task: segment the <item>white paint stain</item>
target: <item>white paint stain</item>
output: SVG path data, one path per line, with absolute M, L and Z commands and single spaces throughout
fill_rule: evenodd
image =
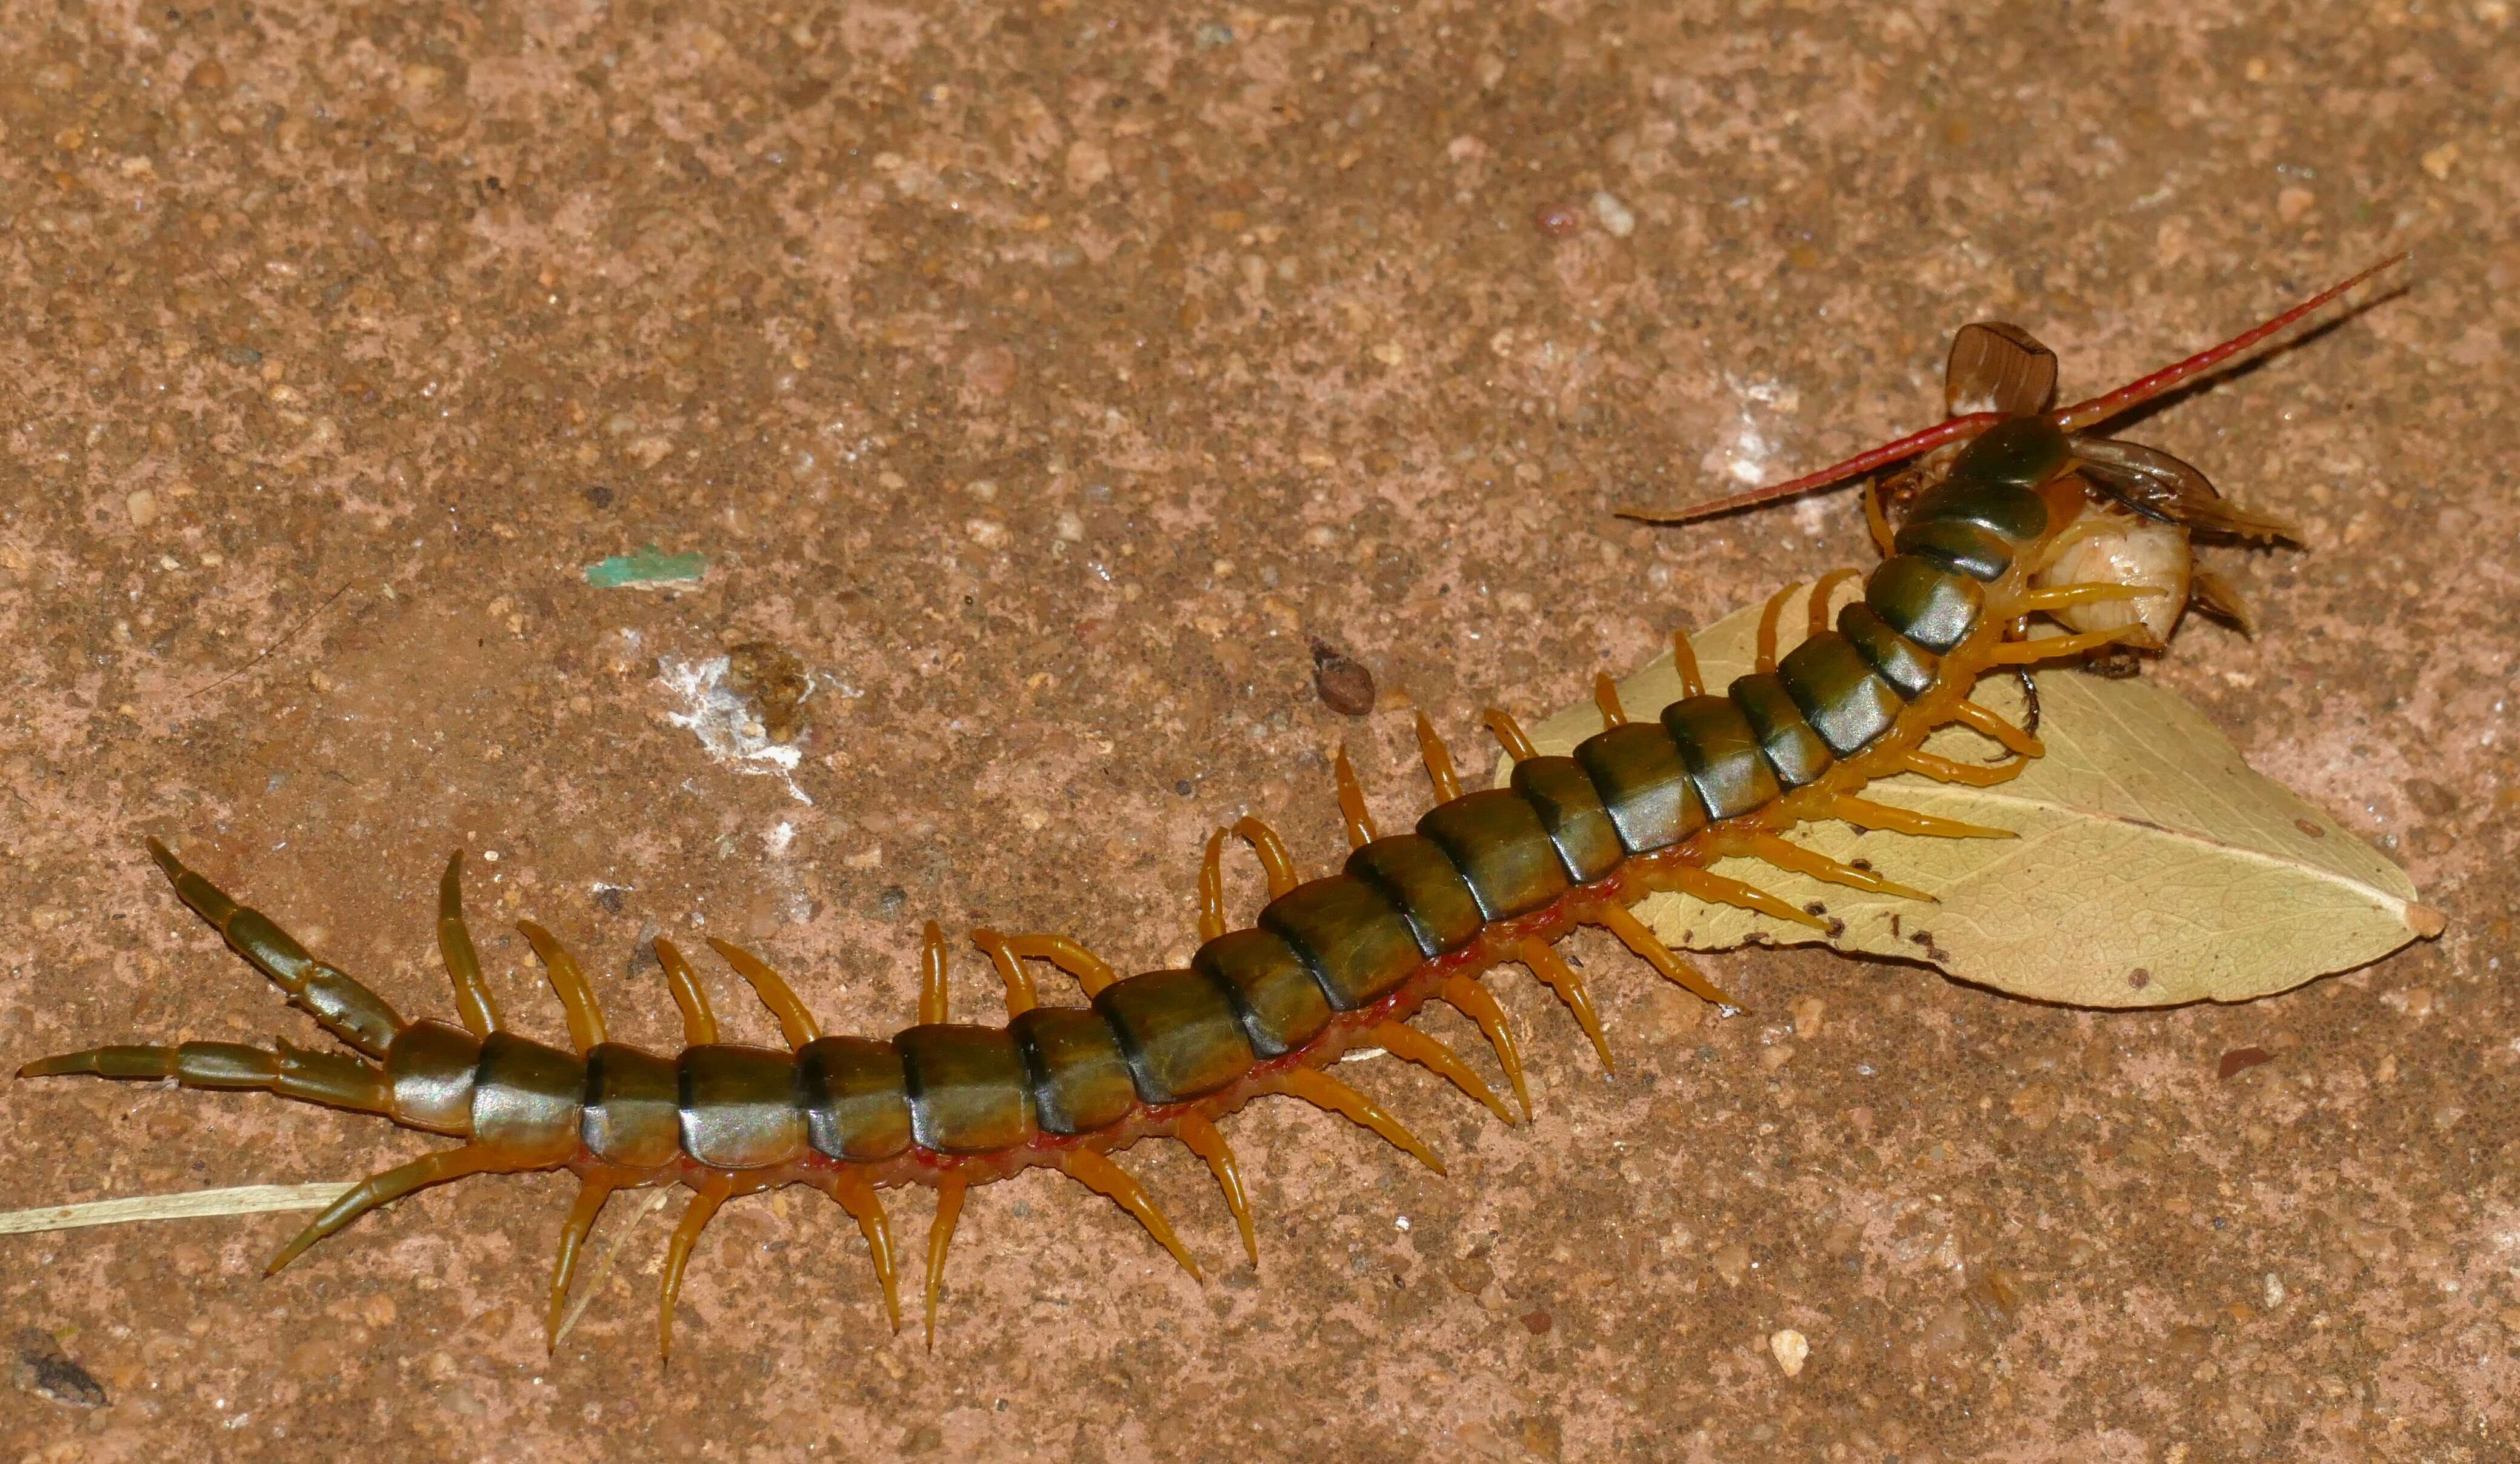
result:
M 693 731 L 713 760 L 742 774 L 780 776 L 795 801 L 811 805 L 814 801 L 797 786 L 792 776 L 802 757 L 797 748 L 770 740 L 744 699 L 727 686 L 728 658 L 721 656 L 696 662 L 661 656 L 658 660 L 658 680 L 684 708 L 666 714 L 670 723 Z

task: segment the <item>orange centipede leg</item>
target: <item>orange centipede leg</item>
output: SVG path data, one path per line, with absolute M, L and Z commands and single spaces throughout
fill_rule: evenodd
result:
M 1142 1186 L 1107 1156 L 1094 1150 L 1073 1149 L 1060 1158 L 1058 1168 L 1092 1189 L 1111 1199 L 1131 1214 L 1162 1245 L 1195 1281 L 1203 1282 L 1203 1273 Z
M 1936 755 L 1911 749 L 1900 757 L 1899 764 L 1906 770 L 1944 782 L 1981 788 L 2001 785 L 2018 776 L 2029 766 L 2031 758 L 2019 757 L 1995 765 L 1963 763 Z
M 1298 1098 L 1354 1121 L 1413 1156 L 1439 1175 L 1447 1171 L 1435 1154 L 1376 1103 L 1324 1071 L 1297 1068 L 1283 1073 L 1269 1080 L 1270 1090 Z
M 1497 738 L 1508 756 L 1518 762 L 1536 757 L 1539 754 L 1517 721 L 1508 712 L 1501 709 L 1490 708 L 1483 714 L 1483 720 Z
M 1764 605 L 1756 632 L 1753 670 L 1760 673 L 1773 672 L 1777 666 L 1781 615 L 1784 604 L 1800 587 L 1799 582 L 1789 582 L 1772 594 Z
M 777 972 L 747 949 L 711 936 L 705 941 L 746 981 L 780 1024 L 783 1037 L 793 1051 L 822 1036 L 820 1023 Z
M 1990 665 L 2025 665 L 2077 655 L 2111 645 L 2123 644 L 2138 650 L 2161 650 L 2161 640 L 2139 622 L 2108 630 L 2084 632 L 2048 638 L 2007 641 L 1991 649 Z
M 1672 642 L 1676 672 L 1679 677 L 1683 698 L 1704 695 L 1706 689 L 1688 631 L 1684 627 L 1673 631 Z
M 592 1177 L 583 1180 L 562 1230 L 556 1262 L 549 1288 L 547 1319 L 547 1350 L 555 1350 L 565 1309 L 565 1304 L 584 1242 L 616 1185 L 608 1179 Z
M 591 987 L 571 953 L 544 928 L 529 920 L 519 920 L 518 928 L 545 965 L 551 984 L 563 1009 L 573 1044 L 580 1056 L 608 1040 L 604 1016 Z
M 1483 1105 L 1510 1126 L 1516 1121 L 1510 1109 L 1463 1063 L 1459 1054 L 1439 1039 L 1398 1022 L 1382 1022 L 1363 1032 L 1363 1037 L 1383 1047 L 1395 1056 L 1426 1068 Z
M 1333 773 L 1337 801 L 1352 847 L 1362 847 L 1375 839 L 1376 831 L 1367 806 L 1360 783 L 1342 743 L 1334 751 Z
M 460 850 L 451 856 L 441 880 L 437 931 L 442 959 L 449 976 L 460 1020 L 476 1038 L 501 1029 L 500 1016 L 484 976 L 462 910 L 461 880 L 463 856 Z
M 2101 582 L 2069 585 L 2022 591 L 2012 599 L 2008 608 L 2013 615 L 2052 612 L 2089 604 L 2111 603 L 2163 595 L 2167 592 L 2159 586 Z
M 1038 990 L 1029 973 L 1021 966 L 1008 937 L 992 930 L 975 929 L 969 933 L 972 943 L 986 953 L 1000 974 L 1005 984 L 1008 1013 L 1011 1018 L 1039 1006 Z
M 659 1320 L 659 1355 L 671 1358 L 674 1308 L 688 1263 L 698 1237 L 733 1191 L 733 1181 L 723 1174 L 711 1173 L 695 1187 L 695 1193 L 671 1238 L 662 1274 Z
M 1459 972 L 1447 978 L 1436 994 L 1475 1023 L 1487 1037 L 1528 1123 L 1532 1112 L 1518 1050 L 1503 1010 L 1493 995 L 1473 976 Z
M 1425 767 L 1438 803 L 1449 802 L 1462 797 L 1462 790 L 1448 750 L 1422 709 L 1416 716 L 1416 731 Z
M 1701 869 L 1683 867 L 1673 870 L 1668 878 L 1674 888 L 1710 902 L 1723 903 L 1825 932 L 1829 929 L 1824 921 L 1757 887 Z
M 1860 577 L 1862 572 L 1849 568 L 1842 568 L 1823 574 L 1814 585 L 1807 608 L 1807 639 L 1818 636 L 1831 626 L 1830 603 L 1837 588 L 1848 581 Z
M 1615 1068 L 1599 1018 L 1583 981 L 1550 944 L 1536 938 L 1526 938 L 1516 948 L 1515 955 L 1538 979 L 1551 987 L 1565 1004 L 1595 1047 L 1606 1073 L 1615 1075 Z
M 267 1264 L 265 1275 L 276 1274 L 316 1243 L 333 1234 L 369 1210 L 435 1184 L 474 1174 L 501 1171 L 506 1167 L 494 1149 L 488 1146 L 469 1146 L 430 1154 L 366 1179 L 335 1200 Z
M 1218 1182 L 1237 1224 L 1250 1262 L 1256 1267 L 1258 1260 L 1255 1232 L 1246 1195 L 1232 1150 L 1211 1121 L 1194 1111 L 1188 1111 L 1175 1121 L 1175 1136 L 1205 1162 Z
M 945 1024 L 949 1019 L 948 953 L 940 926 L 930 919 L 923 926 L 922 956 L 922 981 L 919 1007 L 920 1022 L 923 1025 Z
M 1256 816 L 1247 815 L 1233 824 L 1233 832 L 1248 843 L 1264 866 L 1270 897 L 1275 898 L 1292 890 L 1299 881 L 1295 868 L 1282 841 L 1270 825 Z
M 1963 822 L 1848 795 L 1838 795 L 1830 803 L 1826 814 L 1865 830 L 1896 832 L 1920 837 L 2011 839 L 2019 837 L 2016 831 Z
M 895 1254 L 889 1224 L 878 1191 L 865 1175 L 852 1167 L 819 1173 L 812 1180 L 855 1218 L 869 1247 L 871 1259 L 878 1276 L 891 1329 L 898 1334 L 900 1318 Z
M 1625 907 L 1615 901 L 1604 904 L 1594 919 L 1662 975 L 1710 1004 L 1732 1011 L 1742 1010 L 1741 1004 L 1715 984 L 1692 965 L 1674 952 Z
M 1973 702 L 1961 700 L 1953 707 L 1952 719 L 1997 742 L 2020 757 L 2033 758 L 2046 755 L 2044 745 L 2036 735 L 2011 723 L 1991 709 Z
M 1878 551 L 1885 559 L 1891 557 L 1895 551 L 1894 534 L 1882 506 L 1880 493 L 1876 481 L 1867 480 L 1863 490 L 1863 507 L 1868 528 Z
M 1889 880 L 1871 871 L 1846 863 L 1775 835 L 1755 834 L 1745 837 L 1742 849 L 1752 856 L 1817 880 L 1868 892 L 1936 903 L 1932 894 Z
M 1222 848 L 1228 830 L 1220 828 L 1213 831 L 1206 842 L 1198 877 L 1198 934 L 1201 944 L 1216 939 L 1229 930 L 1224 910 L 1221 865 Z
M 711 1006 L 694 969 L 675 944 L 660 936 L 652 942 L 684 1024 L 686 1045 L 709 1045 L 719 1041 L 718 1029 Z
M 1595 701 L 1603 720 L 1604 728 L 1624 725 L 1629 719 L 1621 702 L 1616 682 L 1607 671 L 1597 673 L 1595 684 Z
M 1012 954 L 1026 959 L 1045 959 L 1076 981 L 1089 999 L 1118 981 L 1117 973 L 1109 964 L 1068 936 L 1054 934 L 1035 934 L 1002 938 Z
M 928 1238 L 925 1297 L 926 1310 L 926 1347 L 932 1351 L 936 1317 L 944 1266 L 965 1199 L 968 1183 L 960 1174 L 945 1177 L 937 1186 L 937 1208 Z

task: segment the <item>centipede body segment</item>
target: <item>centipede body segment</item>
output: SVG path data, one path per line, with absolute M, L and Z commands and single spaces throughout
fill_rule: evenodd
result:
M 1768 602 L 1755 669 L 1718 693 L 1701 686 L 1684 635 L 1674 644 L 1687 695 L 1662 709 L 1625 709 L 1606 677 L 1596 687 L 1603 727 L 1564 756 L 1539 756 L 1508 714 L 1487 718 L 1514 766 L 1506 787 L 1463 791 L 1432 725 L 1418 724 L 1436 803 L 1406 832 L 1376 831 L 1343 752 L 1334 760 L 1338 800 L 1353 846 L 1336 874 L 1304 881 L 1281 839 L 1256 818 L 1233 826 L 1264 863 L 1270 897 L 1252 924 L 1235 928 L 1223 906 L 1222 829 L 1207 845 L 1199 884 L 1201 943 L 1186 968 L 1121 976 L 1067 935 L 971 933 L 1007 988 L 1004 1023 L 952 1020 L 942 932 L 927 927 L 918 1023 L 885 1039 L 829 1034 L 769 962 L 738 945 L 709 941 L 779 1021 L 784 1048 L 726 1042 L 692 964 L 667 940 L 655 948 L 684 1024 L 685 1046 L 663 1055 L 611 1040 L 594 993 L 564 945 L 536 924 L 522 926 L 568 1019 L 566 1049 L 509 1031 L 480 971 L 463 912 L 460 854 L 442 878 L 436 924 L 457 1020 L 411 1019 L 149 841 L 175 892 L 347 1051 L 210 1042 L 98 1047 L 27 1063 L 21 1077 L 80 1075 L 245 1089 L 364 1113 L 460 1141 L 368 1179 L 321 1212 L 270 1261 L 275 1271 L 376 1206 L 466 1174 L 568 1168 L 582 1185 L 562 1228 L 547 1303 L 555 1335 L 585 1237 L 615 1190 L 681 1183 L 694 1197 L 670 1242 L 658 1320 L 660 1350 L 670 1352 L 675 1296 L 700 1233 L 726 1201 L 787 1184 L 822 1189 L 860 1225 L 893 1324 L 899 1323 L 897 1248 L 879 1192 L 916 1183 L 939 1192 L 926 1249 L 925 1320 L 932 1343 L 940 1279 L 968 1190 L 1036 1167 L 1054 1167 L 1117 1203 L 1195 1277 L 1201 1266 L 1146 1191 L 1111 1157 L 1146 1138 L 1178 1138 L 1211 1169 L 1248 1255 L 1258 1255 L 1246 1191 L 1219 1121 L 1260 1096 L 1291 1096 L 1346 1118 L 1441 1173 L 1442 1161 L 1390 1112 L 1328 1071 L 1347 1049 L 1370 1044 L 1426 1068 L 1509 1123 L 1530 1108 L 1519 1051 L 1484 977 L 1517 963 L 1555 991 L 1609 1065 L 1612 1053 L 1583 979 L 1551 946 L 1578 925 L 1602 927 L 1663 977 L 1714 1004 L 1733 999 L 1629 913 L 1645 893 L 1671 889 L 1807 924 L 1816 917 L 1708 865 L 1734 855 L 1857 888 L 1930 900 L 1890 874 L 1841 864 L 1788 839 L 1798 825 L 1826 818 L 1931 839 L 2008 836 L 1865 798 L 1868 784 L 1898 771 L 1976 785 L 2008 778 L 2043 751 L 2037 737 L 1968 699 L 1980 677 L 2109 647 L 2158 648 L 2167 618 L 2124 616 L 2083 627 L 2075 616 L 2162 594 L 2152 582 L 2056 579 L 2072 549 L 2134 519 L 2247 533 L 2259 521 L 2228 508 L 2186 464 L 2084 431 L 2230 358 L 2368 275 L 2368 271 L 2243 337 L 2093 401 L 2053 411 L 2054 359 L 2015 327 L 1969 327 L 1953 352 L 1949 423 L 1789 485 L 1797 490 L 1927 453 L 1882 502 L 1867 497 L 1883 563 L 1822 579 L 1797 638 L 1780 625 L 1784 594 Z M 1463 1056 L 1406 1023 L 1436 999 L 1462 1010 L 1489 1040 L 1510 1106 Z M 1924 738 L 1951 723 L 1984 734 L 2008 760 L 1983 765 L 1924 754 Z M 1047 963 L 1082 987 L 1084 1005 L 1042 996 L 1031 963 Z M 2034 616 L 2065 619 L 2073 634 L 2028 639 Z M 1861 577 L 1861 594 L 1829 616 L 1834 591 Z

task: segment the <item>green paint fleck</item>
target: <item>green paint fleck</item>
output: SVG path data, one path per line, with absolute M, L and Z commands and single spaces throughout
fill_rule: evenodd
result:
M 599 588 L 633 587 L 700 580 L 705 572 L 705 557 L 697 551 L 668 555 L 652 543 L 631 554 L 613 556 L 586 568 L 584 574 L 590 585 Z

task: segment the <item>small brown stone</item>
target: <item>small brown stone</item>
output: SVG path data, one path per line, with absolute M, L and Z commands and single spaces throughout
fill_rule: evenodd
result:
M 2228 1050 L 2220 1058 L 2217 1068 L 2218 1078 L 2227 1080 L 2245 1070 L 2272 1061 L 2272 1054 L 2263 1047 L 2247 1046 Z
M 1323 702 L 1333 710 L 1347 716 L 1362 716 L 1373 709 L 1376 687 L 1368 668 L 1316 637 L 1310 641 L 1317 691 Z

